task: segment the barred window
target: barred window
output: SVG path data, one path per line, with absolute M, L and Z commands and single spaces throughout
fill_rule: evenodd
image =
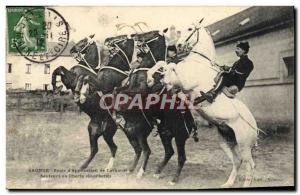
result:
M 288 57 L 283 57 L 283 59 L 287 72 L 286 77 L 289 78 L 293 78 L 294 76 L 295 66 L 294 62 L 295 62 L 294 56 L 286 56 Z
M 31 72 L 31 64 L 26 64 L 26 74 L 30 74 Z
M 8 70 L 7 68 L 8 73 L 12 73 L 12 64 L 10 63 L 8 63 Z
M 25 90 L 31 90 L 31 83 L 25 83 Z

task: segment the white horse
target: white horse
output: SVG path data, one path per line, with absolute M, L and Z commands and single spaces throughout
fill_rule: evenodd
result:
M 220 140 L 220 145 L 233 164 L 232 170 L 227 182 L 222 185 L 222 187 L 231 187 L 234 183 L 238 173 L 239 168 L 242 163 L 245 164 L 246 170 L 244 187 L 250 186 L 252 180 L 255 164 L 253 160 L 251 151 L 257 140 L 258 134 L 258 130 L 256 121 L 246 105 L 237 99 L 231 99 L 223 94 L 218 95 L 214 102 L 211 104 L 206 101 L 193 107 L 191 110 L 193 113 L 194 117 L 201 116 L 214 122 L 218 129 Z M 205 92 L 213 88 L 214 84 L 214 79 L 217 75 L 220 69 L 214 65 L 215 57 L 216 54 L 214 44 L 209 32 L 202 26 L 201 27 L 201 22 L 189 29 L 194 31 L 189 33 L 189 36 L 183 36 L 177 43 L 187 43 L 193 47 L 189 55 L 181 62 L 176 65 L 169 64 L 167 65 L 163 62 L 158 62 L 148 73 L 148 80 L 150 84 L 153 83 L 152 76 L 153 73 L 160 68 L 163 67 L 165 71 L 163 82 L 168 89 L 172 88 L 174 86 L 180 86 L 183 92 L 189 94 L 192 100 L 193 99 L 200 96 L 200 90 Z M 226 138 L 230 132 L 235 138 L 234 145 L 226 139 Z M 223 127 L 227 127 L 227 131 L 222 131 Z

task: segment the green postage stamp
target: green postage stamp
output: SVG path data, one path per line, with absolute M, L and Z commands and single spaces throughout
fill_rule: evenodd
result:
M 8 52 L 13 53 L 18 53 L 23 56 L 30 61 L 40 63 L 48 62 L 58 57 L 63 51 L 66 47 L 68 42 L 68 26 L 66 22 L 62 16 L 57 12 L 54 9 L 41 7 L 7 7 L 7 24 Z

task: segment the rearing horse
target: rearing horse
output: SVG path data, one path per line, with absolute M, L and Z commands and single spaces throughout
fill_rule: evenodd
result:
M 62 89 L 62 86 L 56 87 L 56 77 L 61 75 L 61 80 L 67 89 L 71 89 L 73 93 L 78 93 L 82 86 L 83 76 L 89 76 L 90 90 L 98 90 L 99 82 L 103 81 L 103 78 L 98 81 L 98 76 L 95 72 L 96 68 L 99 64 L 99 59 L 100 55 L 95 42 L 91 40 L 93 35 L 80 41 L 69 51 L 76 54 L 79 64 L 68 70 L 62 66 L 59 67 L 54 70 L 52 76 L 52 81 L 53 91 L 56 93 Z M 82 170 L 87 167 L 98 151 L 98 146 L 97 141 L 100 136 L 103 135 L 104 139 L 110 148 L 112 156 L 107 166 L 108 169 L 112 168 L 117 147 L 113 141 L 113 137 L 117 129 L 116 125 L 106 110 L 101 110 L 99 107 L 100 96 L 94 95 L 84 102 L 77 103 L 81 110 L 88 114 L 91 120 L 90 121 L 88 127 L 89 136 L 91 148 L 91 152 L 89 157 L 81 167 Z M 114 67 L 127 67 L 123 70 L 129 69 L 128 66 L 124 65 L 123 52 L 118 51 L 111 56 L 109 65 L 111 69 L 107 68 L 106 70 L 102 69 L 102 74 L 109 78 L 110 84 L 114 85 L 113 77 L 114 78 L 115 71 L 108 71 L 114 69 Z M 132 57 L 133 49 L 133 40 L 130 39 L 126 40 L 124 39 L 121 46 L 119 43 L 114 43 L 121 48 L 130 59 Z M 124 74 L 119 75 L 117 72 L 120 81 L 125 78 Z M 114 86 L 110 86 L 111 90 Z M 119 37 L 117 37 L 118 41 Z
M 133 172 L 135 169 L 142 154 L 143 156 L 142 164 L 138 172 L 137 177 L 140 178 L 142 177 L 145 171 L 151 151 L 147 142 L 147 138 L 153 128 L 151 121 L 151 118 L 148 118 L 148 113 L 144 113 L 143 111 L 137 110 L 121 110 L 120 112 L 124 118 L 126 122 L 125 127 L 123 130 L 128 138 L 135 151 L 135 157 L 133 162 L 129 169 L 129 172 Z M 101 84 L 106 83 L 100 90 L 105 93 L 112 92 L 114 87 L 119 87 L 120 83 L 124 77 L 121 77 L 123 73 L 122 70 L 109 67 L 105 67 L 101 75 L 101 68 L 98 75 L 98 79 L 102 79 Z M 165 49 L 165 38 L 159 34 L 155 31 L 156 32 L 152 32 L 146 33 L 133 35 L 135 39 L 144 38 L 142 39 L 148 40 L 149 35 L 153 33 L 158 36 L 158 41 L 164 45 L 162 45 Z M 108 73 L 119 73 L 120 76 L 118 82 L 117 81 L 113 87 L 109 79 L 113 76 L 109 75 L 104 75 Z M 88 97 L 95 92 L 93 91 L 81 91 L 81 95 L 86 95 L 84 96 Z M 126 90 L 126 93 L 131 92 L 131 89 L 136 88 L 130 84 L 129 90 Z M 161 55 L 161 59 L 165 57 L 165 53 L 160 54 L 160 51 L 156 53 Z M 142 80 L 144 80 L 146 84 L 146 78 Z M 152 64 L 156 64 L 153 61 Z M 107 87 L 104 90 L 103 87 Z M 140 89 L 140 87 L 137 88 Z
M 246 170 L 244 186 L 249 186 L 252 180 L 255 165 L 252 156 L 251 149 L 256 143 L 259 130 L 257 127 L 256 121 L 246 105 L 237 99 L 230 99 L 222 93 L 216 98 L 214 103 L 210 104 L 206 101 L 193 107 L 190 103 L 194 116 L 200 116 L 207 119 L 217 127 L 221 139 L 220 141 L 220 145 L 232 162 L 233 166 L 231 173 L 226 183 L 221 186 L 223 187 L 229 187 L 233 185 L 237 175 L 241 163 L 245 164 Z M 148 74 L 148 78 L 151 83 L 152 72 L 163 67 L 165 67 L 166 72 L 163 79 L 163 83 L 169 88 L 176 86 L 179 86 L 184 92 L 189 94 L 193 98 L 198 97 L 200 91 L 207 91 L 213 87 L 214 83 L 214 79 L 217 75 L 219 71 L 214 62 L 215 56 L 215 49 L 212 38 L 207 30 L 201 25 L 202 19 L 198 24 L 189 29 L 194 31 L 187 36 L 183 36 L 179 42 L 181 44 L 189 43 L 193 47 L 190 53 L 185 59 L 185 60 L 170 68 L 164 63 L 157 63 Z M 242 158 L 237 165 L 235 162 L 238 158 L 239 155 Z M 238 149 L 237 154 L 235 149 Z
M 142 111 L 140 112 L 145 112 L 149 119 L 156 118 L 161 121 L 158 127 L 158 132 L 165 150 L 165 155 L 163 161 L 158 166 L 155 172 L 155 177 L 159 178 L 162 171 L 169 160 L 173 156 L 174 152 L 172 144 L 172 139 L 175 138 L 178 154 L 178 164 L 175 175 L 170 182 L 172 185 L 178 182 L 180 174 L 186 160 L 185 149 L 185 145 L 186 141 L 194 127 L 193 121 L 191 121 L 191 115 L 189 111 L 183 113 L 179 110 L 162 110 L 152 107 L 148 110 Z M 140 51 L 144 53 L 140 67 L 133 71 L 129 80 L 129 86 L 124 92 L 131 94 L 146 94 L 146 95 L 155 93 L 158 94 L 165 94 L 167 93 L 164 87 L 160 82 L 160 80 L 163 76 L 161 72 L 156 71 L 154 76 L 155 78 L 154 86 L 150 87 L 147 86 L 147 71 L 159 61 L 165 61 L 166 47 L 165 38 L 156 31 L 142 34 L 136 35 L 135 39 L 139 44 Z M 139 123 L 144 123 L 146 119 L 139 121 Z M 130 123 L 130 116 L 127 122 Z

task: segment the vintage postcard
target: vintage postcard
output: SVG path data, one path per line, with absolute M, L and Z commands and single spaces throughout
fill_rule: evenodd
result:
M 6 6 L 6 189 L 130 189 L 143 190 L 147 189 L 188 190 L 210 189 L 273 188 L 295 189 L 295 64 L 295 8 L 291 6 L 247 6 L 243 7 L 213 6 L 140 7 L 62 6 Z

